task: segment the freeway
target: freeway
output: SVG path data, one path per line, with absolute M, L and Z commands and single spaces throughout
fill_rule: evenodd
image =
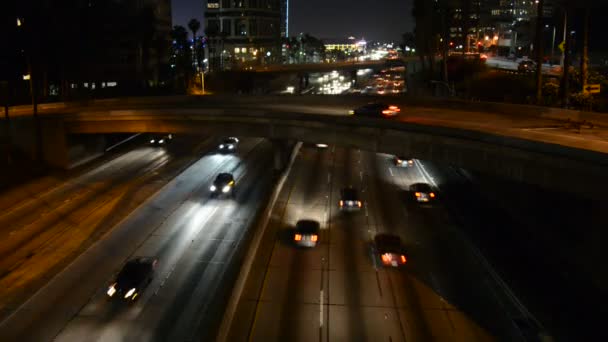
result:
M 170 182 L 156 195 L 146 202 L 54 277 L 0 325 L 0 340 L 43 341 L 104 341 L 199 340 L 213 335 L 212 327 L 221 316 L 222 304 L 234 273 L 238 268 L 238 251 L 246 239 L 248 229 L 274 180 L 273 173 L 268 171 L 272 156 L 270 143 L 260 139 L 244 139 L 237 154 L 210 154 L 203 157 Z M 107 300 L 105 292 L 113 277 L 126 260 L 134 256 L 148 256 L 159 258 L 159 267 L 152 282 L 139 299 L 131 305 Z M 210 198 L 208 188 L 215 175 L 221 171 L 232 172 L 237 182 L 235 198 Z
M 194 159 L 198 159 L 202 149 L 209 148 L 210 141 L 197 136 L 179 138 L 167 148 L 154 147 L 143 144 L 139 136 L 93 162 L 66 173 L 57 172 L 22 185 L 0 195 L 0 304 L 1 320 L 8 315 L 51 277 L 102 235 Z
M 523 335 L 513 321 L 522 316 L 522 310 L 505 292 L 487 265 L 460 234 L 457 225 L 441 204 L 423 208 L 407 200 L 409 184 L 430 181 L 431 176 L 420 162 L 411 168 L 396 168 L 388 156 L 334 147 L 327 149 L 303 148 L 273 209 L 270 221 L 250 272 L 230 328 L 228 341 L 419 341 L 462 341 L 523 340 Z M 373 262 L 370 253 L 370 241 L 376 233 L 389 233 L 399 235 L 409 252 L 409 260 L 404 269 L 384 269 Z M 320 245 L 310 250 L 294 248 L 290 242 L 290 230 L 299 219 L 314 219 L 321 223 Z M 365 204 L 361 212 L 345 214 L 338 210 L 339 190 L 350 185 L 360 189 Z

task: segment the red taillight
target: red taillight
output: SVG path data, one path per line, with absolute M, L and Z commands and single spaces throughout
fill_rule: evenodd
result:
M 317 242 L 318 238 L 318 236 L 316 235 L 312 235 L 311 237 L 311 241 L 313 242 Z
M 390 263 L 391 259 L 389 254 L 383 254 L 381 257 L 381 258 L 383 262 L 383 263 L 388 264 Z
M 301 234 L 295 234 L 294 239 L 296 241 L 301 241 L 302 239 L 302 238 Z
M 344 203 L 341 199 L 339 202 L 339 206 L 342 207 Z
M 394 106 L 389 106 L 389 110 L 396 111 L 394 112 L 399 112 L 400 110 L 400 108 L 396 106 L 392 105 Z
M 384 110 L 381 112 L 385 115 L 389 115 L 393 112 L 390 110 Z
M 404 264 L 405 264 L 407 260 L 405 256 L 403 255 L 401 255 L 401 263 Z
M 417 197 L 421 197 L 421 193 L 419 192 L 415 192 L 415 196 Z
M 357 204 L 360 209 L 362 206 L 362 202 L 361 201 L 357 201 Z
M 435 197 L 435 194 L 431 192 L 429 195 L 432 199 L 433 198 Z

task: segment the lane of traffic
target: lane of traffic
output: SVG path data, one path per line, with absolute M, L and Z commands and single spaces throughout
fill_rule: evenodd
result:
M 156 197 L 127 218 L 120 225 L 71 264 L 34 296 L 12 316 L 0 326 L 1 336 L 27 336 L 37 340 L 47 340 L 56 334 L 81 309 L 79 309 L 94 292 L 100 291 L 100 284 L 105 284 L 109 275 L 115 271 L 133 251 L 145 242 L 148 235 L 161 224 L 171 218 L 178 218 L 186 215 L 195 203 L 186 204 L 197 189 L 207 189 L 209 180 L 219 170 L 237 166 L 240 162 L 232 156 L 210 155 L 204 157 L 176 178 L 160 193 Z M 242 157 L 246 157 L 257 144 L 252 142 L 243 146 Z M 96 269 L 95 273 L 86 272 L 91 269 Z

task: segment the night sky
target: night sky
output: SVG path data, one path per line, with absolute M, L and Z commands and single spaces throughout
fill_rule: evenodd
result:
M 411 8 L 413 0 L 290 0 L 290 35 L 294 35 L 300 32 L 307 32 L 314 36 L 322 38 L 338 38 L 347 37 L 351 35 L 369 40 L 379 40 L 386 41 L 391 40 L 400 41 L 402 33 L 413 30 L 413 20 L 411 16 Z M 205 0 L 173 0 L 173 25 L 186 25 L 191 18 L 195 17 L 203 23 L 203 15 Z

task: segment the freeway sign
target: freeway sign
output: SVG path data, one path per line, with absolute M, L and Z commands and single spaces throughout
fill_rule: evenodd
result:
M 600 84 L 589 84 L 584 87 L 584 91 L 591 94 L 600 93 Z
M 562 41 L 558 46 L 558 47 L 563 53 L 565 50 L 565 41 Z

